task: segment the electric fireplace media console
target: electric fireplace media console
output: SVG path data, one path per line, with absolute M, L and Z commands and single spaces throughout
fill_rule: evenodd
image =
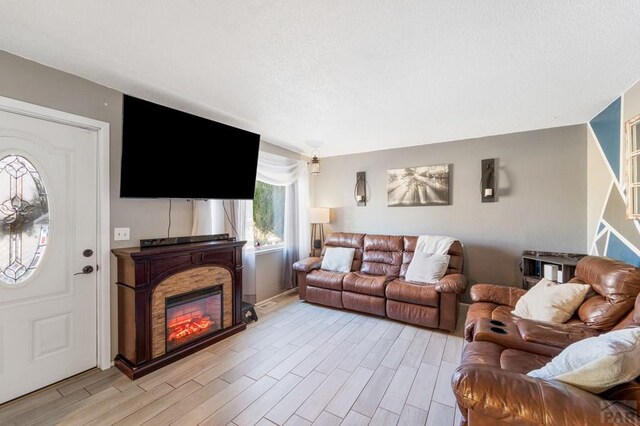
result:
M 133 380 L 153 371 L 245 329 L 242 313 L 242 251 L 245 241 L 227 240 L 145 248 L 128 248 L 111 250 L 117 259 L 118 281 L 118 353 L 115 359 L 115 366 Z

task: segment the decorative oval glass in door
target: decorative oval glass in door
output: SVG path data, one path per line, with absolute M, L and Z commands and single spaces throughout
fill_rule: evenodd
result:
M 49 210 L 47 193 L 42 178 L 33 164 L 27 159 L 19 155 L 9 155 L 0 159 L 0 283 L 11 286 L 23 283 L 33 274 L 42 259 L 46 249 L 49 229 Z

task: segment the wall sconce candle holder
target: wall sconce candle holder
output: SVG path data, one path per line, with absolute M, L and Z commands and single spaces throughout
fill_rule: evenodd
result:
M 366 188 L 366 172 L 356 172 L 356 182 L 354 190 L 354 196 L 357 206 L 366 206 L 367 199 Z
M 496 159 L 483 159 L 481 162 L 481 201 L 484 203 L 497 201 L 497 176 L 495 171 L 496 169 Z

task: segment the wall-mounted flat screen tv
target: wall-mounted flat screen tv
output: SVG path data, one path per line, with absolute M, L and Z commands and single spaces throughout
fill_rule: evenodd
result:
M 123 109 L 123 143 L 120 194 L 122 198 L 175 198 L 198 199 L 253 199 L 260 141 L 260 135 L 150 102 L 125 95 Z

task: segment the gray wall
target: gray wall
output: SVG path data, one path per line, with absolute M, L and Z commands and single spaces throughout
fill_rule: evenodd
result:
M 119 198 L 122 122 L 122 93 L 70 74 L 62 72 L 5 52 L 0 51 L 0 96 L 11 98 L 103 121 L 110 123 L 110 171 L 111 175 L 110 190 L 111 211 L 110 215 L 112 239 L 114 227 L 131 227 L 131 237 L 129 241 L 111 241 L 111 248 L 137 246 L 139 239 L 156 237 L 166 235 L 168 222 L 168 200 L 136 200 Z M 192 222 L 192 210 L 191 203 L 183 200 L 173 200 L 171 236 L 190 235 Z M 115 284 L 111 291 L 112 321 L 112 355 L 117 353 L 117 295 Z M 261 149 L 282 155 L 301 158 L 298 154 L 262 141 Z M 111 272 L 112 282 L 116 280 L 115 258 L 112 257 Z
M 142 238 L 149 238 L 166 235 L 168 220 L 168 200 L 136 200 L 119 198 L 122 121 L 122 94 L 116 91 L 70 74 L 59 71 L 13 55 L 0 51 L 0 95 L 110 123 L 111 227 L 131 227 L 131 241 L 112 242 L 112 247 L 126 247 Z M 172 235 L 187 235 L 191 228 L 191 204 L 185 201 L 175 201 L 172 212 Z
M 284 271 L 284 249 L 269 250 L 268 249 L 263 252 L 257 251 L 255 256 L 256 272 L 256 304 L 274 296 L 288 290 L 285 285 L 283 273 Z
M 459 238 L 465 246 L 465 272 L 471 283 L 481 282 L 520 285 L 519 259 L 523 249 L 558 251 L 586 252 L 587 242 L 586 126 L 580 125 L 474 139 L 321 159 L 321 175 L 312 179 L 312 205 L 332 208 L 331 223 L 324 229 L 368 233 L 417 235 L 424 234 L 447 235 Z M 386 169 L 439 164 L 450 163 L 451 206 L 387 207 Z M 480 161 L 486 158 L 499 158 L 498 203 L 482 203 L 480 192 Z M 353 194 L 357 171 L 366 171 L 369 199 L 366 207 L 356 207 Z

